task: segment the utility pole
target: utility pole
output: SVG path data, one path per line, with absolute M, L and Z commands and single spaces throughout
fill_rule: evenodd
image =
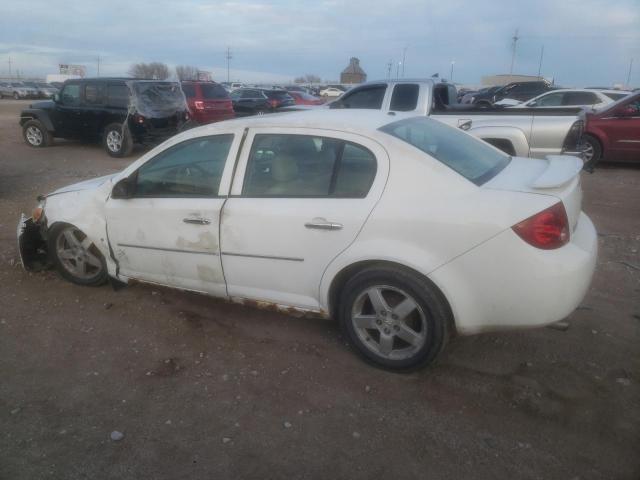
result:
M 402 64 L 402 76 L 404 79 L 405 73 L 405 68 L 406 52 L 408 47 L 405 46 L 403 49 Z
M 230 81 L 230 60 L 233 58 L 230 49 L 230 47 L 227 47 L 226 57 L 227 65 L 227 83 L 231 82 Z
M 449 80 L 452 84 L 453 82 L 453 74 L 455 62 L 455 60 L 453 60 L 451 61 L 450 78 Z
M 390 60 L 387 65 L 387 79 L 389 79 L 391 78 L 392 60 Z
M 543 62 L 544 49 L 544 45 L 542 45 L 541 50 L 539 63 L 538 76 L 538 80 L 540 80 L 542 64 Z
M 8 58 L 9 72 L 9 78 L 11 78 L 12 74 L 12 63 L 10 54 Z
M 517 41 L 518 41 L 520 37 L 518 37 L 518 29 L 516 29 L 515 32 L 514 36 L 512 38 L 513 43 L 512 44 L 512 55 L 510 71 L 510 76 L 512 76 L 513 72 L 514 65 L 516 53 L 517 45 Z
M 101 76 L 100 75 L 100 57 L 98 54 L 97 59 L 97 77 Z
M 400 78 L 399 77 L 400 71 L 400 67 L 402 62 L 398 62 L 396 68 L 396 79 Z
M 632 69 L 633 63 L 633 58 L 631 58 L 630 62 L 629 69 L 627 77 L 626 86 L 629 87 L 630 85 L 630 81 Z

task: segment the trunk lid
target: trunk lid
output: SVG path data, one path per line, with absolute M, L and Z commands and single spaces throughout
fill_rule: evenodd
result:
M 582 208 L 582 193 L 580 175 L 583 165 L 583 161 L 577 157 L 565 155 L 550 155 L 543 159 L 513 157 L 509 165 L 488 182 L 484 184 L 482 188 L 522 192 L 534 194 L 554 196 L 563 202 L 572 232 L 575 228 Z

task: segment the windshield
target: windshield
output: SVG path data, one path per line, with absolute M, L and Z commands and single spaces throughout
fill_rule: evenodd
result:
M 435 120 L 424 117 L 417 117 L 399 121 L 383 126 L 380 130 L 408 143 L 446 165 L 464 177 L 477 185 L 482 185 L 499 173 L 510 161 L 510 157 L 485 143 L 458 129 L 449 126 Z
M 229 97 L 228 93 L 222 86 L 218 84 L 213 84 L 203 83 L 199 85 L 204 99 L 228 99 Z
M 615 101 L 619 100 L 628 96 L 630 92 L 619 92 L 621 93 L 613 92 L 602 92 L 603 94 L 604 95 Z

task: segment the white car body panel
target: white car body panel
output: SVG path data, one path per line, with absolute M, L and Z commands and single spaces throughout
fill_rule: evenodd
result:
M 310 113 L 271 115 L 260 118 L 234 120 L 193 129 L 176 136 L 144 155 L 121 173 L 59 189 L 46 198 L 45 215 L 49 226 L 59 222 L 72 223 L 89 237 L 104 255 L 110 275 L 126 282 L 130 278 L 246 301 L 263 302 L 330 315 L 332 308 L 330 293 L 332 282 L 343 269 L 363 261 L 387 261 L 407 267 L 430 279 L 442 292 L 453 310 L 456 329 L 465 334 L 495 329 L 541 325 L 562 319 L 582 300 L 594 270 L 598 242 L 592 223 L 581 211 L 580 168 L 574 157 L 554 157 L 544 160 L 516 157 L 497 175 L 482 186 L 475 185 L 445 165 L 403 141 L 376 129 L 398 119 L 370 111 L 320 111 Z M 377 173 L 366 198 L 250 198 L 241 196 L 245 170 L 253 137 L 259 133 L 279 133 L 324 136 L 350 141 L 368 148 L 377 158 Z M 230 133 L 235 135 L 222 176 L 217 198 L 138 198 L 118 200 L 109 198 L 113 186 L 163 150 L 189 138 Z M 563 201 L 572 230 L 569 244 L 548 252 L 528 245 L 510 227 L 557 203 Z M 305 223 L 320 219 L 343 226 L 335 230 L 307 230 Z M 189 225 L 181 221 L 188 216 L 208 218 L 210 225 Z

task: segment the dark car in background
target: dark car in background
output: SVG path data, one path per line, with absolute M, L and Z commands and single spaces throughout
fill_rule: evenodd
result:
M 181 86 L 186 98 L 192 120 L 201 125 L 228 119 L 235 117 L 232 101 L 226 89 L 221 85 L 215 82 L 197 81 L 182 81 Z
M 480 91 L 473 95 L 473 100 L 470 102 L 481 107 L 485 106 L 487 107 L 491 106 L 496 102 L 507 98 L 523 102 L 551 90 L 558 88 L 545 81 L 525 81 L 523 82 L 513 82 L 501 87 L 495 87 L 489 88 L 485 91 Z
M 583 137 L 584 149 L 584 157 L 587 169 L 592 169 L 601 160 L 609 161 L 640 162 L 640 92 L 624 98 L 595 111 L 586 113 L 586 123 Z
M 235 113 L 240 116 L 269 113 L 273 112 L 280 108 L 295 105 L 295 101 L 286 90 L 279 90 L 255 88 L 240 88 L 230 93 L 230 95 Z
M 101 140 L 107 153 L 114 157 L 122 157 L 131 153 L 134 144 L 155 145 L 183 130 L 189 119 L 187 103 L 179 83 L 175 82 L 121 78 L 72 79 L 65 82 L 61 91 L 53 100 L 34 103 L 21 112 L 20 122 L 25 142 L 32 147 L 42 147 L 51 145 L 54 138 L 64 138 L 90 140 Z

